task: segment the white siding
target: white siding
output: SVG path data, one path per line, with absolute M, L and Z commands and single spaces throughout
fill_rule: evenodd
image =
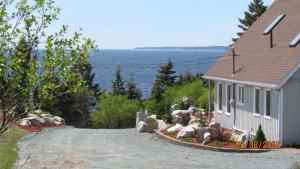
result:
M 283 120 L 282 118 L 283 128 L 282 127 L 283 132 L 282 135 L 283 139 L 282 141 L 284 145 L 295 144 L 300 144 L 300 130 L 299 132 L 300 126 L 300 71 L 296 71 L 298 72 L 284 85 L 283 90 Z
M 278 112 L 278 108 L 279 94 L 273 90 L 271 92 L 271 118 L 269 119 L 265 118 L 264 113 L 265 106 L 264 105 L 265 93 L 264 95 L 265 89 L 260 87 L 260 116 L 254 116 L 254 86 L 245 86 L 245 99 L 243 105 L 237 104 L 236 110 L 236 114 L 235 127 L 240 130 L 245 131 L 251 131 L 254 135 L 258 128 L 259 124 L 261 124 L 267 139 L 271 141 L 279 141 L 279 127 Z M 218 82 L 223 84 L 223 110 L 221 114 L 216 111 L 215 116 L 216 121 L 221 123 L 224 127 L 232 129 L 234 128 L 234 113 L 232 108 L 230 117 L 226 113 L 226 82 Z M 238 85 L 236 85 L 236 96 L 238 96 Z M 215 88 L 216 96 L 218 95 L 217 90 L 217 85 Z M 217 102 L 215 102 L 215 110 L 217 110 Z M 217 81 L 215 84 L 218 85 Z

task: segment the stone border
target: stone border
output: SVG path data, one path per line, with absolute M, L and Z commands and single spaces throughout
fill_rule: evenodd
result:
M 188 147 L 201 149 L 206 150 L 221 152 L 225 152 L 242 153 L 260 153 L 272 151 L 271 149 L 236 149 L 226 148 L 216 147 L 208 146 L 197 144 L 186 142 L 179 140 L 173 138 L 166 135 L 165 135 L 159 131 L 155 130 L 154 132 L 158 138 L 162 139 L 164 141 L 177 145 Z

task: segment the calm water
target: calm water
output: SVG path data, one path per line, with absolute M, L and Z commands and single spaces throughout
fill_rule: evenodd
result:
M 120 65 L 123 77 L 126 80 L 132 73 L 135 78 L 136 83 L 138 87 L 142 90 L 144 96 L 146 97 L 150 96 L 152 86 L 155 80 L 157 72 L 160 66 L 165 64 L 170 58 L 175 65 L 176 75 L 189 72 L 194 73 L 207 71 L 210 66 L 226 51 L 222 50 L 208 50 L 200 49 L 198 50 L 101 50 L 92 54 L 90 60 L 91 64 L 93 65 L 95 74 L 96 74 L 95 81 L 99 83 L 105 91 L 111 91 L 112 82 L 114 78 L 115 70 L 118 64 Z

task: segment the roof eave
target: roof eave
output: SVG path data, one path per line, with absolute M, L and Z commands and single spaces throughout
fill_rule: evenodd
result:
M 231 83 L 235 83 L 247 85 L 256 86 L 269 88 L 276 89 L 278 88 L 278 85 L 272 84 L 261 83 L 257 82 L 243 81 L 236 80 L 223 78 L 208 76 L 204 75 L 206 76 L 203 76 L 204 79 L 218 81 L 223 81 Z

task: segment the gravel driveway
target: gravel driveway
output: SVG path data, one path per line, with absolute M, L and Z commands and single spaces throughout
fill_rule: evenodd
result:
M 77 129 L 69 127 L 63 129 L 46 129 L 39 133 L 30 134 L 23 138 L 19 143 L 20 151 L 19 159 L 14 168 L 21 169 L 44 169 L 48 168 L 59 169 L 75 168 L 90 169 L 199 169 L 203 168 L 208 169 L 230 168 L 245 169 L 266 169 L 270 168 L 275 169 L 282 169 L 289 168 L 293 162 L 300 161 L 300 155 L 291 155 L 281 152 L 275 151 L 266 153 L 254 154 L 223 153 L 183 147 L 170 144 L 159 140 L 155 135 L 149 134 L 139 134 L 134 129 L 118 130 L 103 130 Z

